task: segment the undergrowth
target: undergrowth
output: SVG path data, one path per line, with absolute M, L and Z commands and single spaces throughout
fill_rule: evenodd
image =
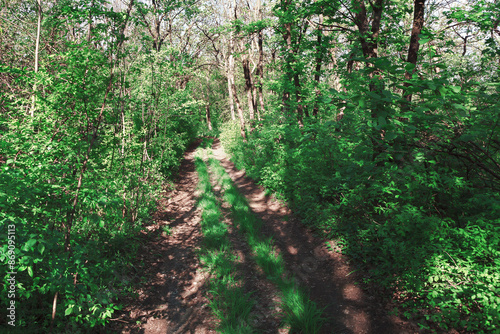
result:
M 462 170 L 460 161 L 439 152 L 439 145 L 432 151 L 430 146 L 420 149 L 414 148 L 410 156 L 402 157 L 390 147 L 374 157 L 369 139 L 350 125 L 356 115 L 345 115 L 342 124 L 334 122 L 312 122 L 300 128 L 294 123 L 275 124 L 270 121 L 248 133 L 246 142 L 241 139 L 237 125 L 230 123 L 223 125 L 220 138 L 225 150 L 229 153 L 238 168 L 244 168 L 247 174 L 286 201 L 306 224 L 330 238 L 334 238 L 356 265 L 367 273 L 364 277 L 365 283 L 384 287 L 388 297 L 399 302 L 398 313 L 417 322 L 423 328 L 435 331 L 442 331 L 452 328 L 475 333 L 499 332 L 500 323 L 500 194 L 482 185 L 481 175 Z M 246 215 L 235 195 L 228 192 L 229 201 L 235 201 L 235 215 Z M 243 230 L 247 218 L 241 218 Z

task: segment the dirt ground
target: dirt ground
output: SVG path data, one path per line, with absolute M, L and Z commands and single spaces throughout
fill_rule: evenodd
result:
M 117 333 L 136 333 L 159 334 L 190 333 L 194 334 L 215 333 L 216 322 L 207 304 L 207 276 L 198 261 L 197 253 L 202 237 L 200 230 L 200 212 L 196 208 L 196 188 L 198 180 L 194 167 L 194 146 L 186 154 L 181 166 L 175 189 L 165 193 L 158 203 L 158 210 L 154 216 L 154 223 L 148 227 L 148 232 L 144 236 L 143 250 L 138 261 L 142 263 L 144 281 L 136 291 L 138 298 L 122 301 L 126 306 L 114 321 L 111 327 Z M 361 288 L 362 273 L 354 271 L 347 258 L 340 253 L 331 250 L 336 248 L 334 242 L 320 239 L 304 227 L 286 206 L 265 194 L 265 190 L 246 177 L 244 171 L 238 171 L 226 156 L 217 139 L 213 147 L 213 153 L 247 199 L 252 210 L 263 222 L 263 233 L 274 238 L 276 248 L 284 258 L 289 272 L 294 274 L 301 286 L 310 293 L 310 298 L 325 310 L 324 315 L 328 318 L 321 333 L 335 334 L 404 333 L 425 333 L 413 324 L 388 313 L 392 306 L 382 301 L 381 296 Z M 259 333 L 287 333 L 286 329 L 280 328 L 277 291 L 267 280 L 253 269 L 248 247 L 231 227 L 230 238 L 240 259 L 239 268 L 246 282 L 246 289 L 256 292 L 254 296 L 259 302 L 254 311 L 253 317 Z M 162 226 L 168 223 L 171 228 L 170 236 L 163 233 Z M 228 208 L 223 206 L 223 211 L 229 226 L 231 226 Z M 326 247 L 328 241 L 331 247 Z
M 215 333 L 215 321 L 207 304 L 205 290 L 207 275 L 202 269 L 198 261 L 197 251 L 202 238 L 200 224 L 201 213 L 196 208 L 196 190 L 198 179 L 194 166 L 194 153 L 196 146 L 192 146 L 186 153 L 179 170 L 179 175 L 175 183 L 175 189 L 165 192 L 158 202 L 157 211 L 153 217 L 154 222 L 148 228 L 148 233 L 143 236 L 143 245 L 138 267 L 145 270 L 139 276 L 147 278 L 136 292 L 139 298 L 122 301 L 127 305 L 113 325 L 114 332 L 126 334 L 178 334 L 182 333 L 203 334 Z M 170 236 L 163 232 L 163 226 L 168 224 L 171 231 Z

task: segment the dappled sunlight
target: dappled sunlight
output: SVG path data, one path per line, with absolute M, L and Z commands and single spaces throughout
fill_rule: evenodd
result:
M 149 234 L 145 237 L 143 249 L 138 260 L 143 263 L 142 267 L 144 271 L 139 277 L 147 277 L 148 279 L 137 293 L 137 297 L 129 301 L 122 318 L 131 322 L 140 321 L 144 323 L 140 326 L 129 325 L 123 329 L 121 333 L 169 333 L 179 331 L 189 331 L 193 333 L 212 333 L 209 314 L 207 309 L 202 306 L 206 304 L 206 299 L 202 293 L 206 288 L 208 274 L 201 269 L 196 257 L 196 252 L 201 241 L 199 226 L 200 222 L 200 212 L 194 207 L 195 202 L 194 193 L 197 177 L 193 164 L 193 151 L 186 153 L 186 158 L 181 165 L 182 169 L 181 178 L 187 182 L 179 182 L 174 190 L 168 192 L 168 197 L 162 198 L 159 202 L 158 210 L 154 216 L 156 224 L 150 225 Z

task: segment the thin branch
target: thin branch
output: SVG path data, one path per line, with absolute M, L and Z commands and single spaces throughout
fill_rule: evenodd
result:
M 317 22 L 315 22 L 309 19 L 307 19 L 310 24 L 312 25 L 330 28 L 330 27 L 339 28 L 337 29 L 323 29 L 326 31 L 346 31 L 353 32 L 355 31 L 349 28 L 333 24 L 325 24 Z

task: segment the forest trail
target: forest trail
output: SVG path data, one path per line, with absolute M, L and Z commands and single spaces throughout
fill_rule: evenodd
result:
M 144 278 L 144 282 L 136 292 L 139 298 L 125 301 L 126 306 L 119 321 L 115 325 L 116 332 L 125 334 L 129 333 L 154 334 L 174 334 L 187 333 L 206 334 L 215 333 L 212 316 L 203 290 L 206 274 L 199 265 L 198 258 L 196 253 L 201 243 L 200 220 L 200 211 L 196 209 L 196 188 L 198 181 L 197 173 L 194 168 L 194 159 L 195 145 L 188 149 L 179 169 L 179 174 L 173 190 L 166 191 L 158 202 L 157 211 L 153 217 L 153 221 L 148 228 L 148 233 L 144 235 L 143 248 L 137 262 L 142 263 L 138 268 L 143 268 L 145 272 L 136 274 Z M 170 235 L 164 232 L 162 228 L 168 224 L 170 231 Z
M 198 257 L 203 238 L 200 225 L 201 213 L 196 204 L 200 194 L 197 186 L 199 179 L 194 167 L 195 148 L 191 148 L 185 155 L 174 190 L 167 193 L 158 203 L 158 210 L 154 216 L 154 223 L 148 227 L 149 232 L 144 235 L 144 248 L 139 260 L 143 262 L 144 273 L 139 274 L 145 278 L 136 300 L 127 300 L 128 305 L 114 328 L 121 333 L 141 333 L 158 334 L 190 333 L 195 334 L 216 333 L 217 322 L 208 306 L 209 301 L 207 297 L 209 275 L 203 269 Z M 388 305 L 383 305 L 376 297 L 368 295 L 356 283 L 362 278 L 350 266 L 347 258 L 338 252 L 330 251 L 335 248 L 334 243 L 327 244 L 302 225 L 287 207 L 270 196 L 266 196 L 265 190 L 246 177 L 244 171 L 238 171 L 226 155 L 219 141 L 215 140 L 212 152 L 246 200 L 255 216 L 264 222 L 260 231 L 264 237 L 273 237 L 275 251 L 283 257 L 287 273 L 294 277 L 295 281 L 324 312 L 325 322 L 320 333 L 328 334 L 411 333 L 421 332 L 414 325 L 399 318 L 387 314 Z M 249 291 L 256 302 L 251 316 L 256 332 L 282 334 L 290 332 L 280 324 L 279 293 L 263 274 L 252 268 L 251 251 L 233 224 L 228 204 L 222 201 L 221 188 L 214 179 L 213 170 L 210 177 L 213 189 L 221 203 L 225 222 L 229 227 L 229 237 L 234 250 L 240 260 L 238 266 L 244 281 L 244 289 Z M 168 222 L 171 229 L 171 235 L 164 234 L 161 228 Z

